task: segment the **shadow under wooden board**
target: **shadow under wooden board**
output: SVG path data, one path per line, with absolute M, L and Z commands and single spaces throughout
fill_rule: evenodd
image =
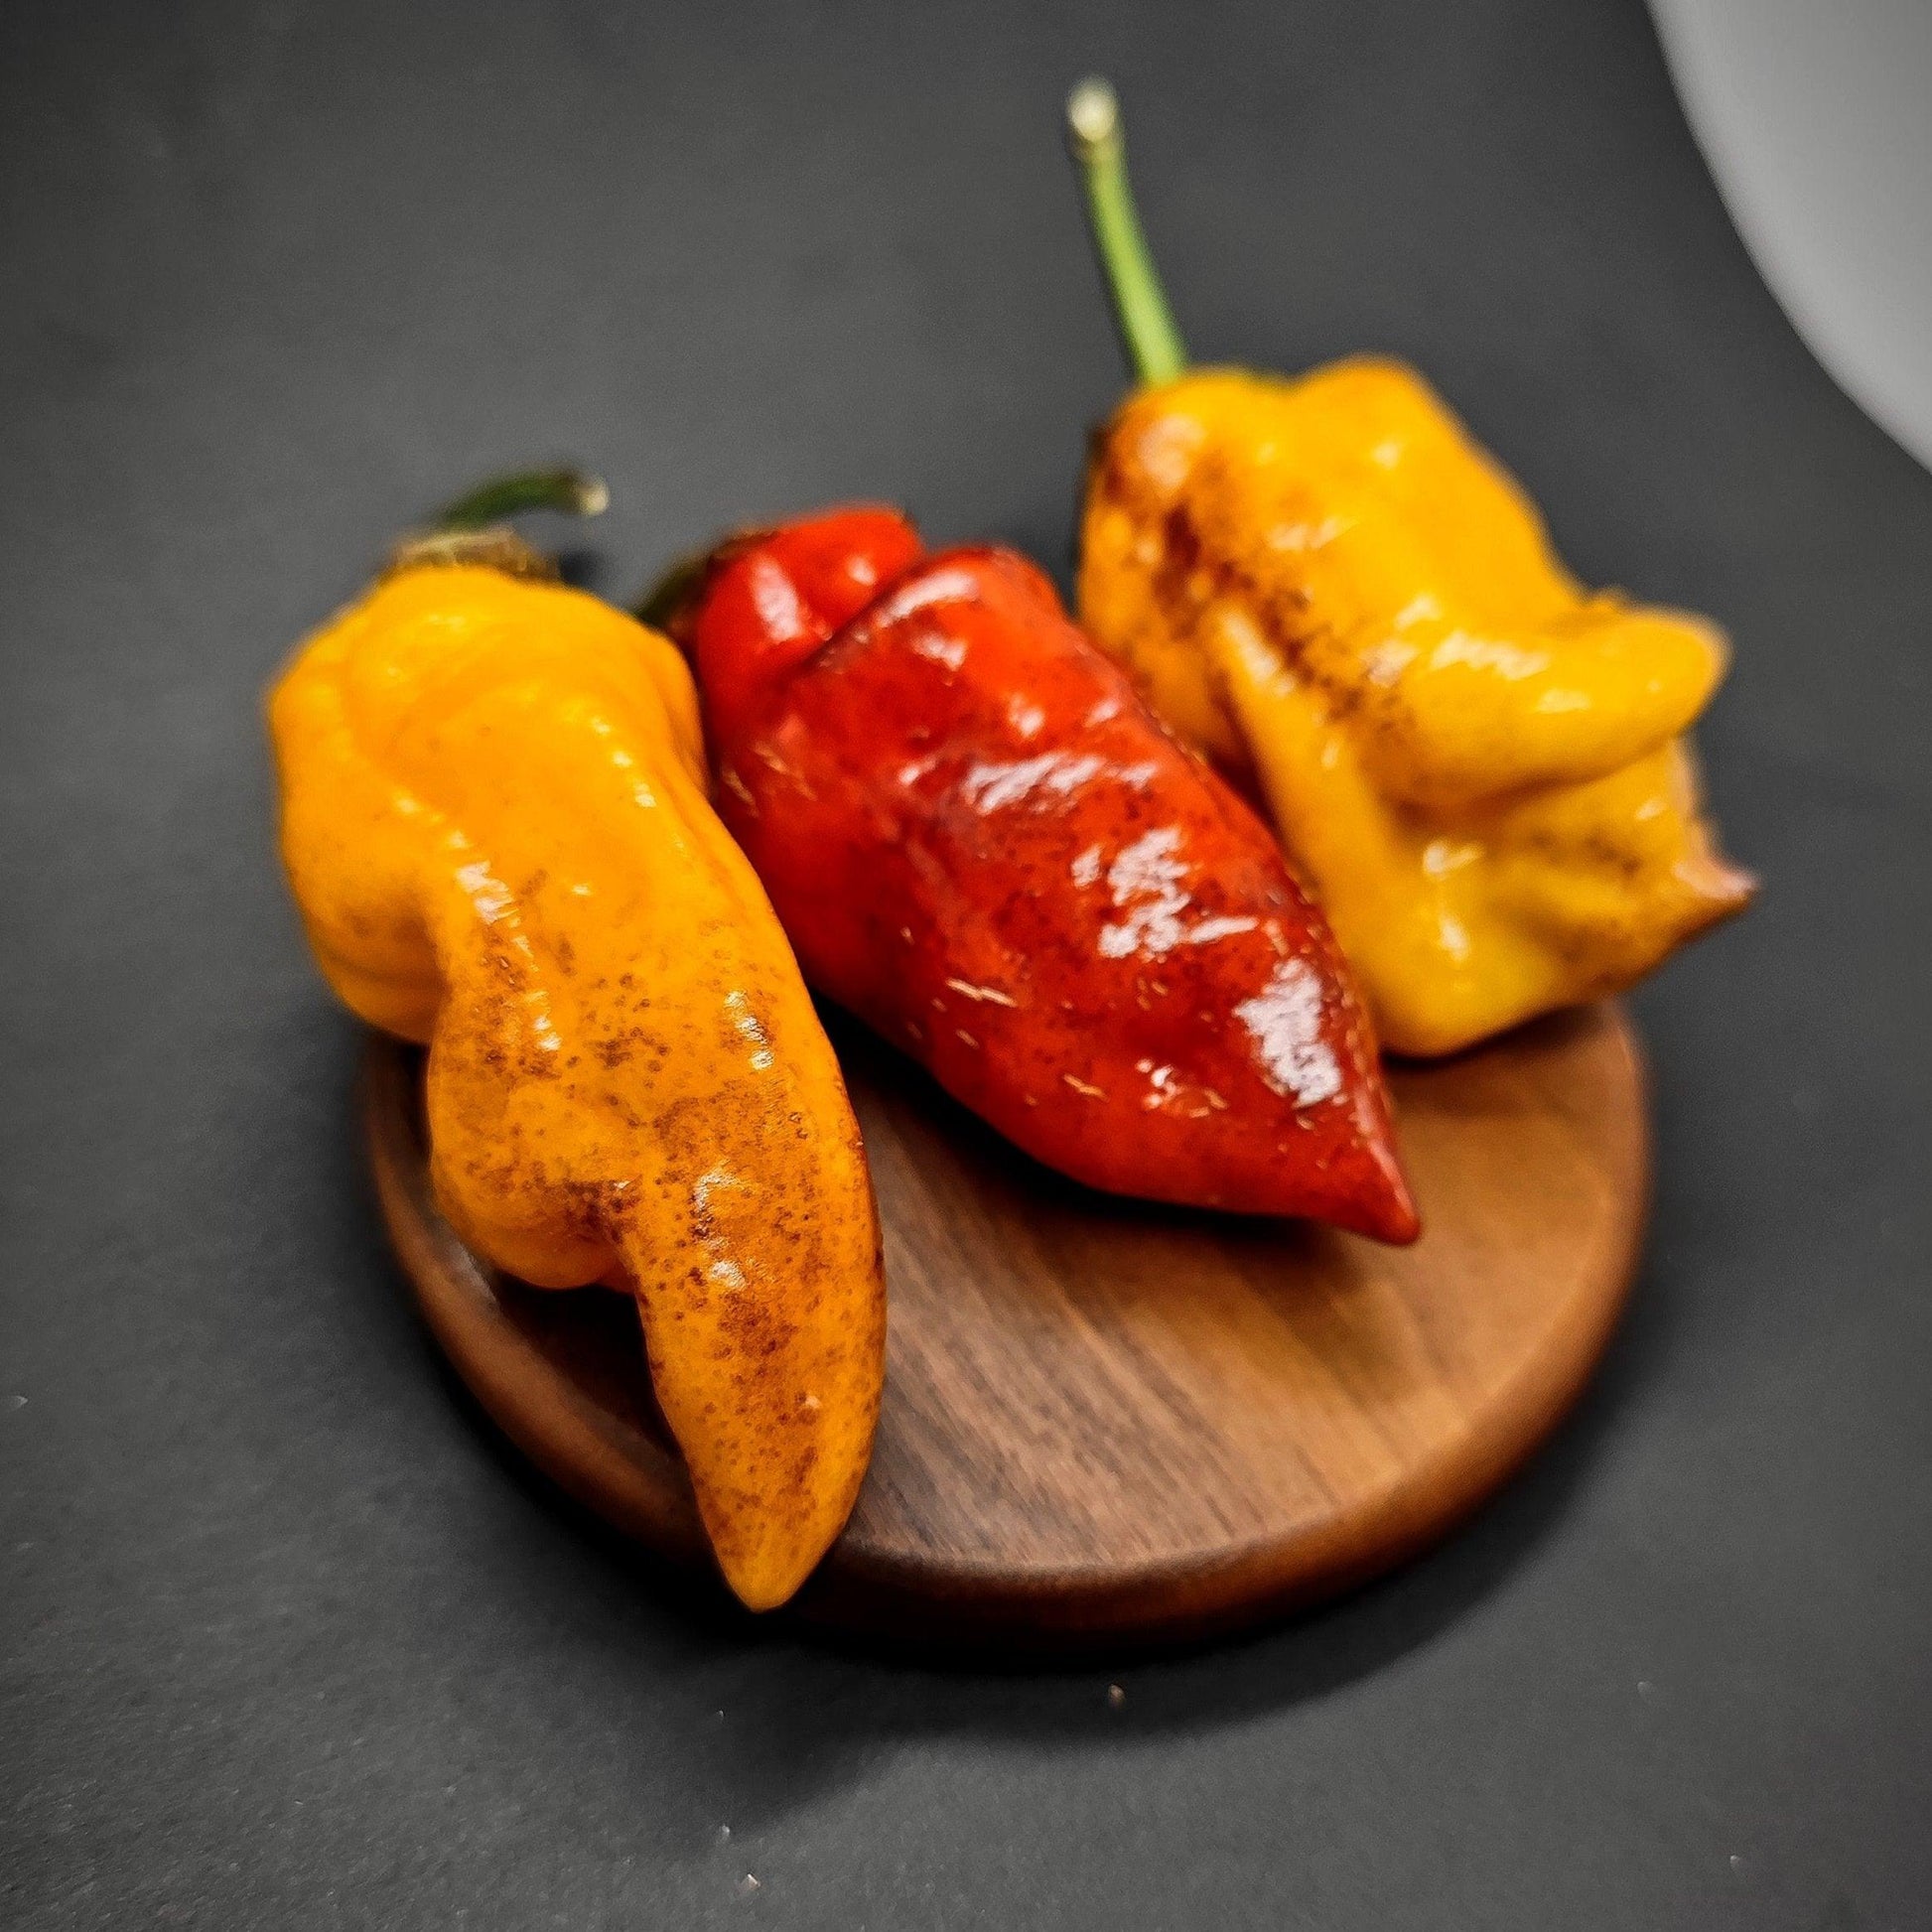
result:
M 1636 1262 L 1647 1204 L 1648 1143 L 1641 1058 L 1620 1010 L 1603 1006 L 1544 1021 L 1445 1064 L 1392 1068 L 1404 1154 L 1427 1227 L 1415 1248 L 1398 1251 L 1321 1228 L 1164 1209 L 1089 1193 L 1009 1149 L 897 1055 L 831 1017 L 872 1164 L 885 1230 L 890 1315 L 888 1383 L 874 1460 L 851 1524 L 793 1607 L 813 1619 L 904 1639 L 1067 1650 L 1186 1638 L 1240 1626 L 1363 1582 L 1437 1539 L 1521 1464 L 1580 1392 L 1611 1331 Z M 366 1123 L 385 1220 L 431 1330 L 485 1411 L 555 1481 L 621 1529 L 675 1562 L 710 1568 L 687 1482 L 652 1401 L 631 1304 L 601 1289 L 546 1294 L 500 1277 L 462 1246 L 432 1202 L 420 1127 L 420 1054 L 379 1038 L 367 1049 Z

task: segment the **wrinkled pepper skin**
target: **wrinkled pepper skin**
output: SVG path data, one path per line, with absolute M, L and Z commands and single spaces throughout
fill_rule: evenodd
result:
M 498 1266 L 545 1289 L 604 1282 L 635 1292 L 656 1396 L 687 1462 L 703 1522 L 728 1583 L 754 1608 L 790 1596 L 846 1521 L 866 1467 L 881 1395 L 885 1320 L 879 1227 L 860 1139 L 834 1057 L 765 895 L 707 802 L 695 692 L 671 642 L 589 595 L 475 565 L 401 569 L 310 638 L 271 695 L 286 864 L 318 960 L 342 999 L 372 1025 L 429 1046 L 426 1103 L 437 1199 L 465 1240 Z
M 1397 1163 L 1374 1043 L 1331 938 L 1252 810 L 1155 721 L 1122 675 L 1067 620 L 1048 581 L 1013 551 L 963 548 L 925 557 L 913 529 L 890 510 L 836 511 L 728 549 L 685 626 L 704 693 L 722 813 L 759 871 L 810 981 L 927 1066 L 945 1088 L 1035 1158 L 1096 1188 L 1168 1201 L 1326 1220 L 1393 1242 L 1414 1239 L 1418 1223 Z
M 1236 370 L 1197 370 L 1135 392 L 1100 435 L 1089 478 L 1079 578 L 1080 618 L 1173 729 L 1264 799 L 1361 980 L 1383 1044 L 1410 1054 L 1447 1054 L 1537 1014 L 1626 988 L 1687 939 L 1747 903 L 1753 885 L 1719 856 L 1703 817 L 1687 730 L 1713 695 L 1726 664 L 1724 637 L 1702 620 L 1582 591 L 1555 557 L 1533 506 L 1414 372 L 1391 362 L 1359 358 L 1287 380 Z

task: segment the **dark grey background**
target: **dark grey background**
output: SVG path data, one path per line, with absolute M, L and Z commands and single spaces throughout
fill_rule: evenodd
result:
M 1010 1927 L 1914 1929 L 1932 1924 L 1932 1558 L 1926 946 L 1932 483 L 1829 385 L 1757 283 L 1695 154 L 1636 4 L 770 7 L 13 4 L 0 15 L 4 1021 L 2 1917 L 26 1926 Z M 905 499 L 945 538 L 993 531 L 1066 563 L 1082 435 L 1121 385 L 1055 126 L 1063 86 L 1091 67 L 1122 83 L 1150 227 L 1197 351 L 1287 368 L 1367 345 L 1414 356 L 1533 488 L 1583 573 L 1716 613 L 1736 634 L 1737 667 L 1702 738 L 1730 844 L 1769 881 L 1761 908 L 1667 970 L 1637 1002 L 1655 1056 L 1661 1166 L 1650 1264 L 1601 1381 L 1544 1459 L 1452 1545 L 1326 1614 L 1185 1660 L 1031 1676 L 885 1662 L 677 1597 L 499 1453 L 439 1372 L 382 1251 L 349 1128 L 355 1034 L 313 976 L 273 867 L 258 692 L 289 644 L 346 596 L 392 530 L 492 465 L 581 452 L 615 484 L 593 581 L 616 593 L 718 525 L 856 492 Z

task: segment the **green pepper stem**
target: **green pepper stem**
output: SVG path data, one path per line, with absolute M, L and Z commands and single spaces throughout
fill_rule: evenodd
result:
M 483 484 L 449 505 L 428 529 L 405 534 L 392 547 L 383 571 L 387 574 L 429 566 L 483 565 L 520 577 L 553 580 L 559 575 L 555 560 L 529 546 L 505 521 L 523 511 L 542 509 L 589 516 L 600 514 L 608 506 L 609 492 L 602 480 L 575 470 L 560 468 L 505 476 Z
M 1092 233 L 1129 362 L 1143 385 L 1171 380 L 1185 369 L 1189 360 L 1146 242 L 1129 184 L 1120 106 L 1111 84 L 1098 77 L 1080 81 L 1067 97 L 1066 112 L 1070 148 L 1082 178 Z
M 479 530 L 525 511 L 542 509 L 595 517 L 608 507 L 609 491 L 602 480 L 569 467 L 510 475 L 490 481 L 453 502 L 436 518 L 434 527 L 441 532 Z

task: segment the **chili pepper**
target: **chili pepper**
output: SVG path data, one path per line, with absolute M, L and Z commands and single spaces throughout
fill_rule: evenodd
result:
M 662 634 L 571 588 L 506 530 L 458 531 L 407 545 L 375 586 L 306 642 L 271 694 L 286 865 L 318 961 L 343 1000 L 372 1025 L 428 1045 L 427 1107 L 432 1174 L 440 1206 L 472 1248 L 543 1289 L 607 1282 L 635 1294 L 655 1392 L 690 1472 L 700 1513 L 728 1583 L 754 1608 L 788 1597 L 838 1532 L 855 1500 L 870 1450 L 883 1379 L 884 1298 L 879 1229 L 860 1138 L 833 1054 L 762 889 L 708 804 L 695 693 L 681 656 Z M 537 503 L 583 507 L 596 493 L 556 476 L 467 498 L 458 524 Z
M 1398 1168 L 1372 1039 L 1326 928 L 1251 809 L 1154 720 L 1121 674 L 1069 622 L 1048 580 L 1012 550 L 970 547 L 926 555 L 913 526 L 890 509 L 839 510 L 725 547 L 677 626 L 697 665 L 724 817 L 759 871 L 810 981 L 924 1064 L 950 1092 L 1036 1159 L 1096 1188 L 1157 1199 L 1263 1213 L 1311 1215 L 1391 1241 L 1413 1240 L 1418 1223 Z
M 1291 381 L 1237 369 L 1190 370 L 1133 213 L 1117 106 L 1105 83 L 1086 82 L 1067 103 L 1095 235 L 1140 387 L 1099 434 L 1090 465 L 1079 575 L 1080 619 L 1179 734 L 1265 799 L 1283 840 L 1312 883 L 1362 984 L 1385 1045 L 1410 1053 L 1448 1053 L 1536 1014 L 1627 988 L 1688 938 L 1748 903 L 1754 882 L 1722 860 L 1704 818 L 1688 731 L 1725 672 L 1725 640 L 1704 620 L 1584 591 L 1557 560 L 1533 505 L 1413 370 L 1383 359 L 1350 359 Z

